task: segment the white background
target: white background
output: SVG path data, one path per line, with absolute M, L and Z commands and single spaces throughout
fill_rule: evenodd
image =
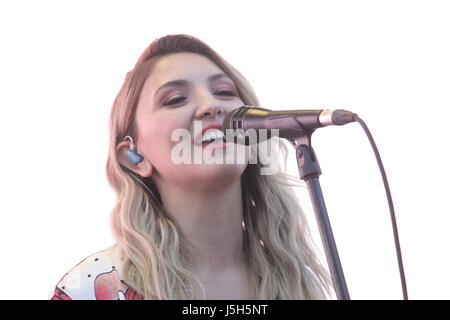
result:
M 450 102 L 450 7 L 447 1 L 227 1 L 3 1 L 0 5 L 0 134 L 2 143 L 0 174 L 0 299 L 45 299 L 63 274 L 85 257 L 113 244 L 108 221 L 115 197 L 107 182 L 105 171 L 108 143 L 108 123 L 110 108 L 126 74 L 133 66 L 143 49 L 155 38 L 174 33 L 186 33 L 202 39 L 242 72 L 254 87 L 263 107 L 273 109 L 344 108 L 356 112 L 366 121 L 378 145 L 388 175 L 396 210 L 410 295 L 411 299 L 448 299 L 450 261 L 447 246 L 450 242 L 448 193 L 449 169 L 448 121 Z M 367 139 L 357 123 L 342 127 L 328 127 L 315 132 L 313 141 L 323 172 L 321 182 L 351 296 L 355 299 L 402 299 L 387 202 L 378 169 Z M 300 200 L 311 214 L 308 195 L 304 190 Z M 297 175 L 295 159 L 291 158 L 290 172 Z

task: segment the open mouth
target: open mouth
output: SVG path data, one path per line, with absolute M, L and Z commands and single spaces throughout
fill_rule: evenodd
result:
M 202 143 L 202 147 L 204 147 L 208 145 L 215 144 L 225 144 L 227 141 L 225 137 L 220 137 L 222 138 L 218 137 L 220 138 L 204 141 Z
M 217 128 L 212 128 L 207 130 L 206 130 L 201 137 L 201 143 L 202 147 L 207 146 L 213 144 L 222 144 L 226 142 L 226 139 L 224 134 L 223 131 Z

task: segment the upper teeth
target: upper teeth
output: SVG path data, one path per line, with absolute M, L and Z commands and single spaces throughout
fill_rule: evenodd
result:
M 210 129 L 204 134 L 202 138 L 202 142 L 216 140 L 214 139 L 222 138 L 224 137 L 224 133 L 221 130 L 217 129 Z

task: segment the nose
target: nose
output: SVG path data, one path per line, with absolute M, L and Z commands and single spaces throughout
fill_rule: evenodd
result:
M 198 108 L 197 113 L 196 115 L 198 119 L 210 118 L 214 118 L 217 115 L 223 115 L 224 113 L 224 109 L 222 105 L 218 104 L 207 105 L 209 106 L 202 108 Z

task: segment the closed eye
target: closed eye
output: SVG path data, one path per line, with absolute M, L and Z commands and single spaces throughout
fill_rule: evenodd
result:
M 215 93 L 219 95 L 234 96 L 234 93 L 230 91 L 224 90 L 222 90 Z
M 186 98 L 182 96 L 181 96 L 170 100 L 164 103 L 163 106 L 174 105 L 182 102 L 187 99 Z M 234 92 L 226 90 L 220 90 L 215 93 L 216 95 L 227 96 L 232 97 L 230 96 L 235 96 Z
M 164 103 L 163 106 L 172 105 L 179 103 L 185 100 L 187 98 L 183 97 L 178 97 L 176 98 L 175 98 Z

